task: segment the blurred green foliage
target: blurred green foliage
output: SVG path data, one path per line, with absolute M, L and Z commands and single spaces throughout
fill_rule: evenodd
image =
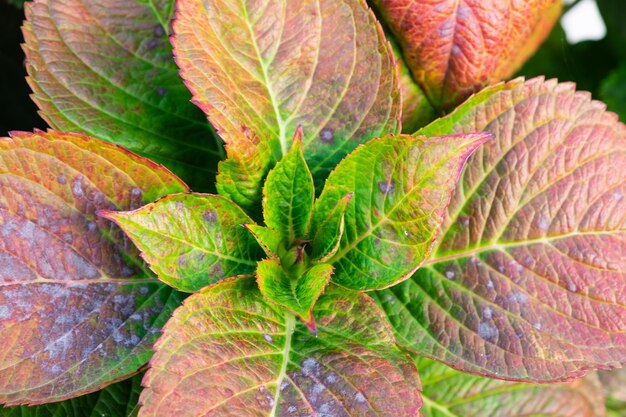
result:
M 14 6 L 22 8 L 26 0 L 6 0 L 8 3 Z

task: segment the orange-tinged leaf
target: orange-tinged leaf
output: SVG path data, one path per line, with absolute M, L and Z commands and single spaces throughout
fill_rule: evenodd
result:
M 119 229 L 95 214 L 97 209 L 123 209 L 134 208 L 167 193 L 186 190 L 186 186 L 168 170 L 114 145 L 83 136 L 50 131 L 30 133 L 16 132 L 9 138 L 0 138 L 0 341 L 0 404 L 35 404 L 59 400 L 92 391 L 134 373 L 147 362 L 160 328 L 183 298 L 147 273 L 135 250 Z
M 302 125 L 304 153 L 316 183 L 320 184 L 336 163 L 360 143 L 387 133 L 395 133 L 399 127 L 400 103 L 396 71 L 391 50 L 374 15 L 363 0 L 264 0 L 253 2 L 235 2 L 223 0 L 180 0 L 174 27 L 173 45 L 181 73 L 193 95 L 195 103 L 204 110 L 226 144 L 229 160 L 221 164 L 217 190 L 246 209 L 260 201 L 262 179 L 277 160 L 288 151 L 297 128 Z
M 537 78 L 525 82 L 520 79 L 486 89 L 470 99 L 450 115 L 422 129 L 419 134 L 465 133 L 484 129 L 496 136 L 470 157 L 448 210 L 440 237 L 431 256 L 412 278 L 397 286 L 376 295 L 395 328 L 399 343 L 425 355 L 445 362 L 458 369 L 496 377 L 543 382 L 564 380 L 583 375 L 587 370 L 614 368 L 626 364 L 626 179 L 626 127 L 601 103 L 591 100 L 589 93 L 575 91 L 574 86 Z
M 562 6 L 562 0 L 508 0 L 373 0 L 383 18 L 397 38 L 402 48 L 405 59 L 415 78 L 437 110 L 448 110 L 484 86 L 509 77 L 526 61 L 548 34 L 559 16 Z
M 415 417 L 421 404 L 417 371 L 410 358 L 396 348 L 389 328 L 382 314 L 368 296 L 331 285 L 317 303 L 314 313 L 320 334 L 316 338 L 289 313 L 265 301 L 257 289 L 254 279 L 245 277 L 221 282 L 189 297 L 167 324 L 143 383 L 145 388 L 140 398 L 141 408 L 140 417 L 253 416 L 317 416 L 358 417 L 366 416 Z

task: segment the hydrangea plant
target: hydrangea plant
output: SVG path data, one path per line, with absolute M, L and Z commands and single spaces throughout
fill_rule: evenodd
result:
M 0 415 L 148 416 L 511 416 L 515 415 L 602 416 L 604 405 L 596 375 L 565 384 L 529 385 L 570 381 L 592 370 L 621 367 L 626 361 L 626 128 L 605 106 L 571 84 L 538 78 L 503 82 L 529 57 L 559 17 L 560 0 L 501 1 L 353 0 L 35 0 L 25 4 L 24 46 L 32 95 L 51 131 L 14 132 L 0 141 L 0 335 L 0 403 L 7 405 Z

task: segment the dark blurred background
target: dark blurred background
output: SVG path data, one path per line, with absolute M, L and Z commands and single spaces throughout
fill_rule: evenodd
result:
M 8 130 L 33 130 L 33 128 L 46 128 L 46 123 L 37 115 L 37 108 L 29 97 L 30 89 L 25 80 L 24 56 L 21 46 L 23 40 L 20 27 L 25 16 L 18 0 L 0 0 L 0 136 L 6 136 Z
M 578 89 L 591 91 L 595 98 L 605 101 L 610 109 L 620 114 L 622 120 L 626 122 L 626 0 L 567 0 L 564 16 L 538 51 L 526 64 L 518 74 L 527 76 L 544 75 L 549 78 L 557 78 L 562 81 L 573 81 L 577 83 Z M 30 90 L 25 80 L 24 56 L 21 48 L 22 36 L 20 28 L 24 17 L 21 5 L 24 0 L 0 0 L 0 136 L 5 136 L 9 130 L 31 130 L 35 128 L 45 128 L 46 124 L 37 114 L 37 110 L 29 96 Z M 569 39 L 573 35 L 601 39 L 585 40 Z M 567 37 L 563 27 L 567 27 L 568 33 Z

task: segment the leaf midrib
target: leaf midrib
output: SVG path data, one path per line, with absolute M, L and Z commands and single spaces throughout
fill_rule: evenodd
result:
M 436 255 L 423 263 L 421 267 L 437 264 L 442 262 L 455 261 L 485 252 L 499 250 L 503 252 L 507 249 L 527 246 L 535 244 L 550 244 L 554 241 L 582 236 L 590 236 L 613 235 L 621 233 L 626 233 L 626 229 L 618 229 L 614 231 L 592 231 L 588 232 L 576 231 L 559 235 L 545 236 L 540 238 L 502 243 L 496 242 L 491 243 L 485 246 L 476 247 L 471 249 L 451 254 L 438 257 Z
M 262 58 L 260 50 L 258 46 L 254 31 L 250 24 L 250 19 L 245 1 L 241 0 L 241 4 L 243 13 L 243 19 L 250 34 L 251 41 L 257 56 L 261 69 L 270 101 L 274 110 L 276 120 L 279 130 L 279 142 L 281 146 L 281 151 L 283 156 L 287 154 L 288 150 L 288 146 L 286 138 L 286 122 L 282 118 L 270 80 L 267 65 Z
M 291 350 L 292 338 L 295 328 L 295 317 L 292 313 L 286 312 L 285 315 L 285 343 L 282 354 L 283 356 L 280 371 L 276 381 L 276 390 L 272 409 L 268 417 L 275 417 L 278 406 L 281 386 L 286 376 L 287 367 L 290 361 L 289 361 Z

